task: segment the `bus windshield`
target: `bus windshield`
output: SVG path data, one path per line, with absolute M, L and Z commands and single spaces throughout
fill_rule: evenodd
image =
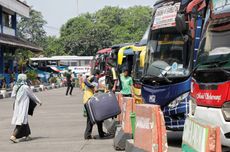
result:
M 148 43 L 148 47 L 146 59 L 147 63 L 145 63 L 144 75 L 153 76 L 155 76 L 159 78 L 166 77 L 170 78 L 175 77 L 186 77 L 188 76 L 190 72 L 189 65 L 190 57 L 191 55 L 190 50 L 187 46 L 188 41 L 184 41 L 183 36 L 175 31 L 166 33 L 161 32 L 155 33 L 157 32 L 152 31 L 150 37 L 150 39 Z
M 229 44 L 230 36 L 230 31 L 219 32 L 207 31 L 205 38 L 202 41 L 200 49 L 200 54 L 198 60 L 198 70 L 204 70 L 208 69 L 217 68 L 229 69 L 230 67 L 230 42 Z

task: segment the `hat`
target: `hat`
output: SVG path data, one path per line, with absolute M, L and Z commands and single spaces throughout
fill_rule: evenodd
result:
M 16 80 L 21 81 L 26 81 L 27 79 L 27 75 L 25 74 L 19 74 L 18 77 L 18 79 Z

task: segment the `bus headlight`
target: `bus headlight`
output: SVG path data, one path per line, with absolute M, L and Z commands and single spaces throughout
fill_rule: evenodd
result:
M 226 121 L 230 121 L 230 102 L 228 102 L 224 103 L 224 105 L 222 106 L 222 110 L 224 117 Z
M 186 92 L 188 93 L 185 93 L 178 97 L 174 100 L 167 106 L 170 108 L 175 108 L 176 107 L 189 96 L 190 92 Z

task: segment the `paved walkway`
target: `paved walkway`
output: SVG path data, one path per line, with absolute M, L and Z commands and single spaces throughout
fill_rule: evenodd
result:
M 0 100 L 0 152 L 113 152 L 114 150 L 112 145 L 113 141 L 112 139 L 102 140 L 92 140 L 86 141 L 83 139 L 83 135 L 85 127 L 85 119 L 82 114 L 82 96 L 81 92 L 77 89 L 74 90 L 73 96 L 69 97 L 64 96 L 65 88 L 60 88 L 62 89 L 58 89 L 37 93 L 37 95 L 43 102 L 43 106 L 37 108 L 34 115 L 30 120 L 30 125 L 32 132 L 31 136 L 33 140 L 26 142 L 22 142 L 17 144 L 13 144 L 9 142 L 9 138 L 14 128 L 10 124 L 12 113 L 12 99 L 6 99 Z M 94 130 L 94 136 L 97 132 L 96 126 Z
M 43 106 L 37 108 L 34 115 L 30 120 L 30 125 L 32 132 L 31 138 L 34 139 L 28 142 L 22 142 L 17 144 L 13 144 L 8 140 L 14 128 L 10 123 L 12 115 L 12 107 L 13 99 L 6 99 L 0 100 L 0 152 L 116 152 L 113 148 L 113 139 L 99 140 L 92 140 L 86 141 L 83 139 L 83 135 L 86 123 L 86 120 L 83 116 L 82 93 L 77 89 L 74 90 L 73 96 L 69 97 L 64 96 L 65 88 L 58 89 L 52 90 L 37 93 L 37 95 L 43 102 Z M 168 132 L 168 136 L 169 152 L 181 152 L 181 144 L 182 132 Z M 94 130 L 93 135 L 97 135 L 97 130 L 96 125 Z

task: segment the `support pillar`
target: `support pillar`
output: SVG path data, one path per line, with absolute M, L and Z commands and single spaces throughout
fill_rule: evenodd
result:
M 17 36 L 17 14 L 15 12 L 14 15 L 12 17 L 12 26 L 15 31 L 15 36 Z
M 2 10 L 2 6 L 0 6 L 0 30 L 1 32 L 0 33 L 3 33 L 3 19 Z
M 0 74 L 3 74 L 4 72 L 4 55 L 2 47 L 0 45 Z

